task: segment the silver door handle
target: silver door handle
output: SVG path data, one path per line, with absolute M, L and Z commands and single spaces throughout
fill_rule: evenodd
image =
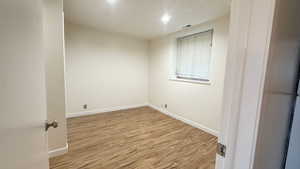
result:
M 51 122 L 46 121 L 45 126 L 45 131 L 49 131 L 47 130 L 51 127 L 56 128 L 58 127 L 58 123 L 55 119 L 54 121 L 50 123 Z

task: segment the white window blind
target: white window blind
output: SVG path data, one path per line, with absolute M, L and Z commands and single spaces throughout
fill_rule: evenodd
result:
M 208 31 L 199 33 L 183 37 L 177 38 L 177 45 L 176 68 L 176 77 L 185 79 L 198 80 L 209 81 L 210 66 L 211 60 L 211 55 L 212 41 L 213 29 Z

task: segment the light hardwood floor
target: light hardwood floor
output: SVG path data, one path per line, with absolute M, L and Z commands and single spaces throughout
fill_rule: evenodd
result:
M 76 118 L 68 119 L 68 134 L 69 152 L 64 155 L 50 159 L 50 168 L 53 169 L 214 169 L 217 139 L 216 137 L 167 116 L 149 107 L 132 109 Z

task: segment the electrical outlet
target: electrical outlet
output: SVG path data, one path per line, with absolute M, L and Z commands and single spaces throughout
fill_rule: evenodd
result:
M 87 104 L 84 104 L 83 107 L 83 109 L 87 109 L 88 105 L 87 107 Z

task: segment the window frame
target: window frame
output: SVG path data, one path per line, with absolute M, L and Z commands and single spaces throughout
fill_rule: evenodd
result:
M 175 37 L 173 40 L 173 44 L 172 57 L 171 74 L 170 72 L 169 80 L 174 81 L 202 84 L 211 85 L 212 81 L 212 66 L 213 60 L 214 34 L 214 28 L 205 28 L 207 29 L 195 30 L 193 32 L 187 33 L 182 33 L 176 36 Z M 209 67 L 208 79 L 200 79 L 184 77 L 180 77 L 176 74 L 177 62 L 178 40 L 184 38 L 191 36 L 197 35 L 198 34 L 205 33 L 207 32 L 211 32 L 211 53 Z

